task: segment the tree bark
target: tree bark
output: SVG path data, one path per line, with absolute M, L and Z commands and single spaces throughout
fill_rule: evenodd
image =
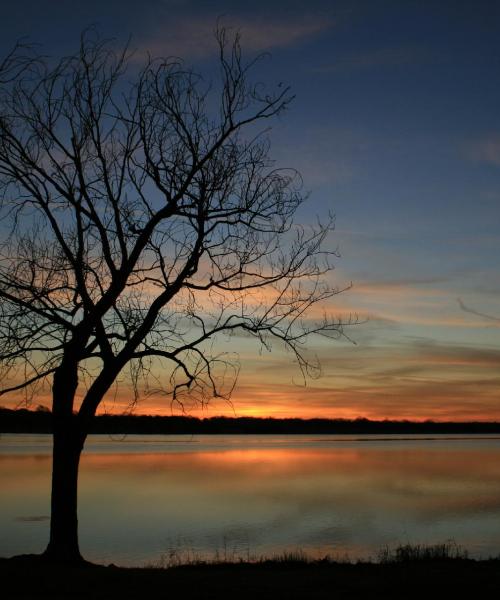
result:
M 51 503 L 50 539 L 44 555 L 48 558 L 59 562 L 78 562 L 82 560 L 79 548 L 78 537 L 77 496 L 77 489 L 79 462 L 84 439 L 72 427 L 68 430 L 54 430 L 53 439 L 53 457 Z
M 79 550 L 77 506 L 79 460 L 86 436 L 78 418 L 73 412 L 73 401 L 77 383 L 76 367 L 67 369 L 66 365 L 55 374 L 53 388 L 53 452 L 52 475 L 50 536 L 49 543 L 44 554 L 46 558 L 59 562 L 79 562 L 83 560 Z

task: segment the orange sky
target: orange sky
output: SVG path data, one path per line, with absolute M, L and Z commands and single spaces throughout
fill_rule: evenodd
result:
M 189 415 L 207 417 L 219 415 L 234 416 L 325 418 L 348 418 L 438 420 L 500 420 L 500 348 L 497 343 L 500 325 L 463 310 L 453 297 L 435 285 L 387 285 L 362 283 L 334 299 L 335 303 L 327 308 L 331 312 L 345 315 L 349 308 L 367 320 L 349 330 L 350 341 L 311 340 L 310 357 L 318 356 L 322 368 L 320 378 L 304 380 L 290 356 L 275 346 L 272 351 L 260 353 L 256 343 L 243 337 L 236 337 L 223 341 L 224 349 L 239 354 L 240 372 L 230 403 L 214 398 L 204 410 L 186 400 L 185 409 Z M 172 405 L 169 396 L 154 395 L 140 401 L 134 410 L 139 414 L 180 414 L 180 406 Z M 102 404 L 102 412 L 121 412 L 129 408 L 131 395 L 126 380 L 122 380 Z M 48 388 L 38 393 L 32 404 L 50 405 L 50 392 Z M 21 395 L 1 398 L 1 405 L 12 406 L 21 400 Z

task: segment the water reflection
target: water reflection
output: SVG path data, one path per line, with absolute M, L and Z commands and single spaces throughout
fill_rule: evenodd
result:
M 82 552 L 90 559 L 129 565 L 155 560 L 164 552 L 190 552 L 200 556 L 213 556 L 215 552 L 243 557 L 300 548 L 313 555 L 373 556 L 385 544 L 413 542 L 436 543 L 451 539 L 467 547 L 473 555 L 496 555 L 500 550 L 500 440 L 426 440 L 361 442 L 341 440 L 267 438 L 260 444 L 258 439 L 228 436 L 224 439 L 199 440 L 190 445 L 184 440 L 126 440 L 120 443 L 101 438 L 92 442 L 82 460 L 80 484 L 80 524 Z M 1 525 L 0 555 L 41 550 L 46 542 L 48 522 L 50 455 L 25 453 L 23 447 L 33 448 L 33 440 L 25 437 L 25 447 L 17 436 L 15 453 L 3 437 L 0 455 Z

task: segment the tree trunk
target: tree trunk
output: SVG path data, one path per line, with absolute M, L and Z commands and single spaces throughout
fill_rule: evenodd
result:
M 53 452 L 52 475 L 50 540 L 43 556 L 52 561 L 71 563 L 82 561 L 78 541 L 78 520 L 77 515 L 78 473 L 80 457 L 86 435 L 77 416 L 73 412 L 74 398 L 78 383 L 77 362 L 65 359 L 54 375 L 53 386 Z
M 60 562 L 79 562 L 83 560 L 79 551 L 78 534 L 77 501 L 77 489 L 79 462 L 85 435 L 79 432 L 75 422 L 77 417 L 72 416 L 68 419 L 68 423 L 54 423 L 53 444 L 53 456 L 51 506 L 50 539 L 44 556 L 49 559 Z

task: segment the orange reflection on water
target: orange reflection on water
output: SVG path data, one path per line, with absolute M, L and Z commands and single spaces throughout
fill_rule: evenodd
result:
M 500 441 L 320 441 L 286 441 L 286 436 L 246 440 L 232 435 L 218 441 L 196 438 L 191 444 L 143 437 L 141 441 L 97 442 L 95 435 L 82 459 L 79 496 L 82 549 L 89 558 L 133 565 L 158 556 L 180 541 L 207 556 L 228 542 L 240 551 L 263 554 L 300 548 L 312 554 L 372 555 L 387 543 L 436 543 L 451 539 L 481 553 L 497 553 L 500 548 Z M 0 455 L 0 473 L 2 484 L 1 517 L 11 538 L 10 547 L 28 531 L 40 532 L 40 547 L 46 542 L 45 524 L 30 525 L 16 518 L 47 514 L 51 457 Z M 0 554 L 12 554 L 6 536 L 0 543 Z
M 163 520 L 178 512 L 178 501 L 183 509 L 214 517 L 222 506 L 235 516 L 241 511 L 253 513 L 255 517 L 262 514 L 262 506 L 274 505 L 279 512 L 313 513 L 319 509 L 338 513 L 350 513 L 345 518 L 374 511 L 385 518 L 396 519 L 398 514 L 406 521 L 408 514 L 430 519 L 449 514 L 475 514 L 479 507 L 500 509 L 500 451 L 492 451 L 402 449 L 381 449 L 366 447 L 362 449 L 343 448 L 327 449 L 260 449 L 132 455 L 88 455 L 82 463 L 82 487 L 103 496 L 112 476 L 115 483 L 114 498 L 118 489 L 123 503 L 133 508 L 137 494 L 146 489 L 150 498 L 156 498 L 162 505 Z

